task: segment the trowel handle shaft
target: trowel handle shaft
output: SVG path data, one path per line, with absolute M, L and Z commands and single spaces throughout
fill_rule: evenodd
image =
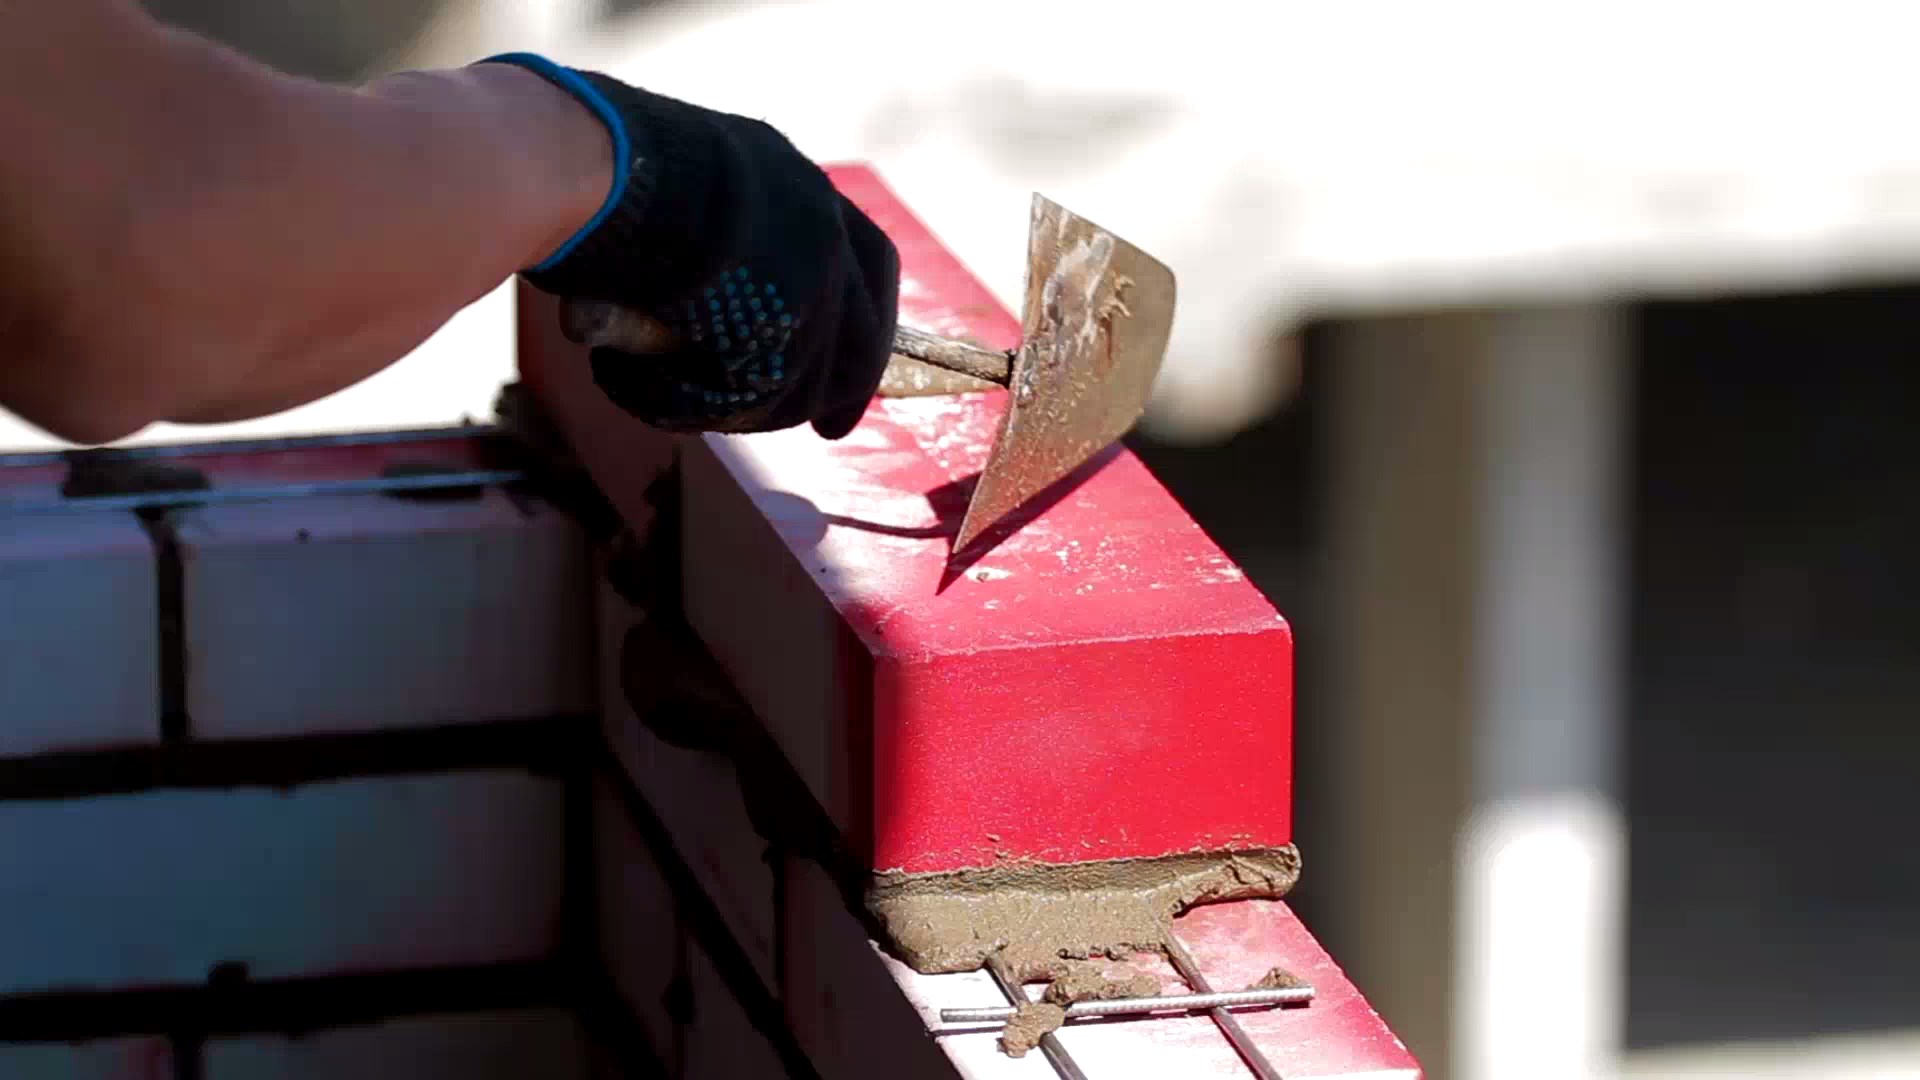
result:
M 1005 351 L 990 349 L 938 336 L 900 325 L 895 331 L 893 344 L 894 352 L 952 372 L 973 377 L 1004 386 L 1010 382 L 1012 355 Z
M 568 299 L 561 304 L 561 330 L 570 341 L 591 347 L 605 347 L 638 355 L 654 355 L 672 351 L 679 346 L 675 334 L 662 323 L 643 314 L 612 304 Z M 897 328 L 893 339 L 893 351 L 939 368 L 1005 386 L 1010 380 L 1012 353 L 976 346 L 903 326 Z

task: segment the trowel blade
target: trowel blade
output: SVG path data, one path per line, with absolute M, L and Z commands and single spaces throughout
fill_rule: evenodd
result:
M 1119 237 L 1036 193 L 1033 197 L 1023 316 L 1023 341 L 1011 368 L 1008 409 L 986 466 L 978 478 L 954 546 L 955 554 L 967 549 L 983 532 L 1079 467 L 1131 429 L 1144 410 L 1169 340 L 1175 299 L 1175 277 L 1166 266 Z

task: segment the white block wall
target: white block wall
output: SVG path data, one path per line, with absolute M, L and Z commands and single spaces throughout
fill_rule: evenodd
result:
M 509 771 L 319 782 L 284 792 L 267 789 L 157 792 L 0 805 L 0 993 L 198 983 L 218 964 L 244 963 L 253 977 L 284 977 L 540 958 L 554 946 L 559 925 L 562 871 L 562 792 L 557 781 Z
M 381 765 L 381 733 L 434 725 L 585 716 L 596 708 L 596 639 L 585 533 L 553 507 L 492 491 L 477 499 L 313 498 L 175 510 L 165 526 L 177 540 L 188 730 L 161 748 L 165 552 L 132 513 L 86 512 L 0 518 L 0 758 L 69 750 L 58 799 L 0 788 L 0 1011 L 21 1035 L 10 997 L 40 996 L 64 1030 L 108 1029 L 86 1042 L 0 1044 L 0 1077 L 173 1078 L 184 1061 L 208 1077 L 573 1077 L 599 1074 L 564 987 L 527 1012 L 435 1015 L 433 1001 L 393 997 L 399 1016 L 385 1023 L 304 1033 L 224 1034 L 197 1046 L 190 1037 L 201 1015 L 220 1028 L 232 1005 L 261 1025 L 303 1029 L 301 1018 L 247 1012 L 248 986 L 224 982 L 216 994 L 189 1000 L 218 968 L 266 981 L 395 974 L 552 961 L 577 932 L 569 867 L 568 784 L 584 783 L 586 759 L 568 776 L 536 774 L 508 759 L 484 766 L 424 759 L 414 742 L 402 774 Z M 234 786 L 208 789 L 193 762 L 226 741 L 348 733 L 367 735 L 359 750 L 373 775 L 322 778 L 281 788 L 249 782 L 245 756 L 222 750 L 218 766 Z M 164 1025 L 189 1038 L 115 1036 L 116 1025 L 139 1027 L 156 988 L 170 993 Z M 618 852 L 606 861 L 627 896 L 649 865 Z M 89 759 L 84 751 L 144 746 L 161 754 L 149 773 L 139 759 Z M 374 984 L 440 994 L 444 981 Z M 665 899 L 665 956 L 678 945 Z
M 831 878 L 817 864 L 791 859 L 787 865 L 783 915 L 785 926 L 784 1004 L 787 1022 L 798 1043 L 825 1080 L 854 1080 L 873 1075 L 883 1064 L 887 1075 L 905 1080 L 950 1080 L 957 1075 L 951 1062 L 930 1037 L 923 1022 L 887 970 L 886 963 L 858 920 L 847 910 Z
M 706 952 L 695 942 L 687 947 L 688 971 L 692 992 L 693 1018 L 685 1034 L 684 1065 L 680 1080 L 741 1080 L 745 1078 L 773 1078 L 787 1075 L 774 1049 L 751 1022 L 746 1012 L 724 983 Z
M 780 1048 L 751 1021 L 742 1000 L 759 1002 L 827 1076 L 862 1076 L 883 1060 L 911 1075 L 945 1075 L 939 1055 L 818 867 L 772 865 L 726 757 L 673 746 L 649 732 L 621 694 L 621 639 L 646 616 L 597 581 L 585 533 L 558 511 L 491 492 L 478 499 L 428 502 L 367 496 L 208 506 L 170 515 L 171 555 L 129 514 L 73 514 L 20 525 L 0 519 L 0 611 L 50 604 L 48 616 L 0 622 L 0 690 L 20 721 L 0 727 L 0 756 L 148 745 L 159 753 L 147 789 L 125 759 L 90 792 L 84 755 L 63 768 L 66 798 L 0 791 L 0 1016 L 13 996 L 59 994 L 59 1008 L 91 1009 L 89 993 L 113 1002 L 100 1024 L 111 1029 L 155 987 L 204 998 L 160 1027 L 177 1037 L 117 1036 L 118 1027 L 79 1043 L 0 1045 L 0 1077 L 172 1079 L 184 1064 L 205 1078 L 604 1077 L 618 1072 L 574 1017 L 582 993 L 612 986 L 621 1054 L 643 1047 L 677 1080 L 785 1075 Z M 608 977 L 515 1009 L 399 1001 L 388 1020 L 314 1029 L 299 1018 L 253 1013 L 253 1034 L 224 1027 L 221 1009 L 255 991 L 240 983 L 202 991 L 213 971 L 241 969 L 253 980 L 371 977 L 555 960 L 583 940 Z M 423 727 L 576 716 L 596 712 L 611 760 L 586 755 L 558 776 L 515 765 L 421 761 L 419 740 L 407 740 L 407 773 L 381 767 L 381 740 Z M 222 752 L 220 769 L 238 772 L 231 788 L 181 787 L 171 763 L 224 743 L 351 733 L 372 775 L 320 778 L 277 789 L 246 775 L 247 754 L 284 768 L 285 746 Z M 168 651 L 160 639 L 167 558 L 177 558 L 187 728 L 159 744 Z M 830 736 L 814 727 L 787 739 L 818 791 L 835 791 Z M 834 692 L 830 674 L 800 655 L 775 666 L 808 679 L 803 712 L 815 716 Z M 590 820 L 570 820 L 572 785 L 589 785 Z M 435 994 L 446 982 L 381 983 Z M 711 955 L 746 959 L 723 976 Z M 787 677 L 755 669 L 763 692 Z M 219 1033 L 195 1037 L 199 1014 Z M 662 826 L 673 850 L 652 847 Z
M 0 520 L 0 757 L 24 756 L 48 751 L 132 746 L 155 742 L 160 738 L 158 600 L 153 544 L 137 519 L 130 513 L 79 512 L 22 516 Z
M 844 654 L 853 647 L 851 631 L 800 565 L 783 556 L 770 559 L 771 528 L 722 462 L 723 456 L 753 482 L 754 460 L 724 440 L 686 442 L 680 461 L 684 471 L 683 550 L 699 554 L 683 563 L 683 586 L 686 617 L 822 806 L 844 829 L 857 819 L 853 804 L 861 783 L 852 774 Z
M 183 576 L 189 711 L 194 735 L 207 738 L 271 737 L 583 713 L 593 705 L 593 643 L 585 537 L 570 519 L 544 504 L 519 504 L 497 491 L 472 501 L 424 502 L 375 495 L 213 506 L 181 514 L 177 525 Z
M 931 1037 L 825 871 L 811 862 L 792 858 L 770 867 L 730 765 L 718 755 L 674 747 L 648 731 L 621 694 L 620 639 L 646 615 L 604 584 L 599 592 L 603 729 L 616 759 L 649 811 L 666 826 L 681 858 L 781 1005 L 784 1020 L 800 1049 L 825 1080 L 881 1075 L 944 1080 L 957 1074 Z M 620 982 L 645 989 L 629 994 L 649 1029 L 666 1018 L 648 1005 L 672 974 L 662 955 L 666 922 L 657 919 L 659 878 L 638 838 L 623 827 L 624 812 L 614 799 L 603 795 L 600 805 L 611 824 L 601 848 L 603 882 L 612 874 L 605 862 L 620 844 L 625 895 L 602 888 L 602 947 Z M 775 1051 L 756 1031 L 695 938 L 683 946 L 693 990 L 694 1021 L 680 1036 L 687 1078 L 782 1075 Z M 784 890 L 774 889 L 775 874 L 784 875 Z
M 626 631 L 646 616 L 604 584 L 599 589 L 602 715 L 604 736 L 636 788 L 673 837 L 674 844 L 769 988 L 776 989 L 776 872 L 767 859 L 767 844 L 752 826 L 733 766 L 723 755 L 675 747 L 651 733 L 629 707 L 621 690 L 621 641 Z
M 604 780 L 597 784 L 594 798 L 595 870 L 599 955 L 624 1006 L 638 1024 L 645 1041 L 660 1061 L 676 1060 L 680 1041 L 677 1022 L 668 1009 L 668 992 L 679 970 L 681 929 L 672 892 L 621 801 Z

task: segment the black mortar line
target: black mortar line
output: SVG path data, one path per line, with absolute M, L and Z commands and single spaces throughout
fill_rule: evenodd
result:
M 157 588 L 157 625 L 159 664 L 158 678 L 160 735 L 163 743 L 179 743 L 188 737 L 191 727 L 187 706 L 188 690 L 187 651 L 185 643 L 184 572 L 178 536 L 173 518 L 164 509 L 135 513 L 153 545 Z
M 204 1080 L 205 1067 L 204 1062 L 205 1038 L 195 1032 L 174 1032 L 168 1038 L 174 1080 Z
M 566 776 L 592 745 L 593 718 L 577 714 L 280 738 L 212 741 L 188 739 L 151 746 L 93 751 L 64 751 L 0 760 L 0 802 L 131 794 L 166 789 L 287 788 L 318 781 L 510 768 L 538 775 Z
M 149 1035 L 172 1037 L 177 1049 L 216 1036 L 247 1034 L 297 1034 L 443 1012 L 468 1012 L 568 1006 L 564 969 L 548 960 L 414 970 L 257 980 L 246 977 L 239 967 L 219 967 L 206 983 L 111 990 L 50 991 L 0 996 L 0 1042 L 81 1042 L 110 1037 Z

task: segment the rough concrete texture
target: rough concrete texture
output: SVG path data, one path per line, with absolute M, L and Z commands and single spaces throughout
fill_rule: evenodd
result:
M 1119 860 L 1060 865 L 1030 863 L 933 874 L 877 876 L 868 892 L 868 906 L 895 952 L 918 972 L 935 973 L 976 970 L 995 955 L 1019 978 L 1044 978 L 1063 959 L 1109 956 L 1115 958 L 1162 949 L 1173 917 L 1195 906 L 1215 901 L 1281 897 L 1296 883 L 1300 867 L 1298 852 L 1290 844 L 1279 848 L 1187 854 L 1157 859 Z
M 1078 1001 L 1107 1000 L 1155 995 L 1161 991 L 1160 980 L 1149 974 L 1120 965 L 1104 965 L 1090 961 L 1065 960 L 1052 965 L 1045 975 L 1050 981 L 1040 1000 L 1021 1005 L 1003 1029 L 1000 1039 L 1001 1049 L 1010 1057 L 1022 1057 L 1047 1034 L 1064 1025 L 1067 1007 Z
M 1004 1028 L 1000 1038 L 1000 1046 L 1010 1057 L 1021 1058 L 1048 1034 L 1059 1028 L 1065 1021 L 1064 1007 L 1045 1002 L 1034 1002 L 1020 1007 Z
M 1157 995 L 1161 989 L 1160 981 L 1151 975 L 1123 966 L 1107 969 L 1085 962 L 1065 961 L 1053 971 L 1051 982 L 1043 996 L 1044 1001 L 1064 1006 L 1081 1001 L 1113 1000 Z
M 1245 988 L 1249 990 L 1286 989 L 1298 988 L 1307 985 L 1305 981 L 1286 968 L 1277 966 L 1272 968 L 1263 976 Z

